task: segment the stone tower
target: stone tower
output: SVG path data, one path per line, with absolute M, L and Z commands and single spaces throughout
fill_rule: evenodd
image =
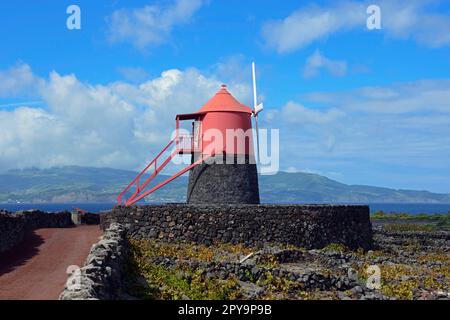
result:
M 187 195 L 187 202 L 191 204 L 225 204 L 229 203 L 256 204 L 260 203 L 257 168 L 254 154 L 251 118 L 252 110 L 235 99 L 228 91 L 224 84 L 221 89 L 197 112 L 198 116 L 193 124 L 193 138 L 198 147 L 191 157 L 193 163 L 201 157 L 209 159 L 194 167 L 189 172 L 189 183 Z

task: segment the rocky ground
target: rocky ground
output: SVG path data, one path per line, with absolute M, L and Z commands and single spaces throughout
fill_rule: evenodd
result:
M 349 250 L 338 244 L 334 244 L 320 250 L 307 250 L 298 247 L 273 244 L 268 244 L 261 248 L 252 248 L 228 244 L 218 244 L 207 246 L 182 243 L 175 244 L 158 241 L 141 241 L 131 240 L 131 255 L 127 269 L 127 293 L 124 298 L 153 299 L 450 299 L 450 230 L 448 222 L 381 217 L 376 217 L 373 222 L 375 249 L 366 252 Z

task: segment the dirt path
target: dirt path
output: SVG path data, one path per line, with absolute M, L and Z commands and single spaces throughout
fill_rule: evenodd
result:
M 87 226 L 83 225 L 72 228 L 56 229 L 39 229 L 28 235 L 21 244 L 9 252 L 0 255 L 0 299 L 48 300 L 57 299 L 64 287 L 67 277 L 66 270 L 68 266 L 73 265 L 82 266 L 93 244 L 97 242 L 101 232 L 98 225 Z

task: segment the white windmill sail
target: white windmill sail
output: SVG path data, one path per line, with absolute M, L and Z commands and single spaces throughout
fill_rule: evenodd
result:
M 256 77 L 255 64 L 256 63 L 252 62 L 252 73 L 253 87 L 254 107 L 253 114 L 255 119 L 255 123 L 257 148 L 257 158 L 259 163 L 260 155 L 259 138 L 258 119 L 258 115 L 263 109 L 263 103 L 258 104 L 257 101 L 256 79 Z

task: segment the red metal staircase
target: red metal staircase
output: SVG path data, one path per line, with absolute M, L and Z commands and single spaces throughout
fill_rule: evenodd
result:
M 128 206 L 133 204 L 152 193 L 191 169 L 213 155 L 209 155 L 205 158 L 201 156 L 199 159 L 187 167 L 181 170 L 172 176 L 148 190 L 145 190 L 148 185 L 165 166 L 178 154 L 190 154 L 195 151 L 193 138 L 189 135 L 179 135 L 177 134 L 161 151 L 128 185 L 117 197 L 118 204 L 124 204 Z M 175 142 L 176 148 L 162 163 L 160 159 L 162 156 Z M 123 196 L 135 185 L 135 190 L 131 196 L 123 202 Z M 149 177 L 141 184 L 141 177 L 147 173 L 151 173 Z M 152 172 L 148 170 L 154 170 Z

